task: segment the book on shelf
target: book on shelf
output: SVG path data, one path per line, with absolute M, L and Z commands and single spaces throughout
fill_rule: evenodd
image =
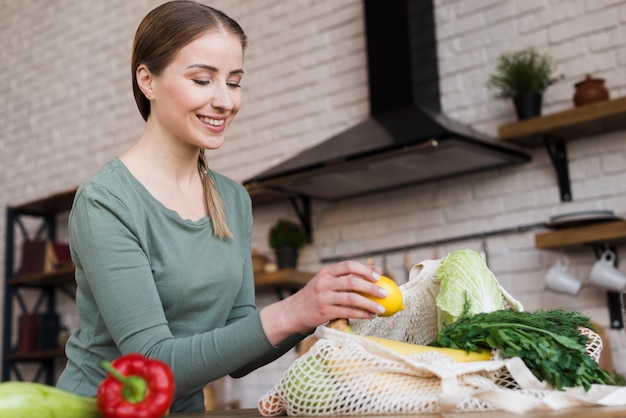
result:
M 39 350 L 50 350 L 59 348 L 57 338 L 61 329 L 60 322 L 60 316 L 56 313 L 24 313 L 19 316 L 18 340 L 17 351 L 20 353 L 27 353 Z
M 46 273 L 54 272 L 56 269 L 72 265 L 69 248 L 69 244 L 47 240 L 27 240 L 22 243 L 21 261 L 18 275 L 24 275 Z
M 24 353 L 35 351 L 37 347 L 38 319 L 38 315 L 34 313 L 25 313 L 20 316 L 18 321 L 19 325 L 18 332 L 18 343 L 17 352 Z
M 58 314 L 54 313 L 41 313 L 38 315 L 37 338 L 37 348 L 40 350 L 49 350 L 58 348 L 57 338 L 60 331 L 60 319 Z
M 51 242 L 54 252 L 54 268 L 56 269 L 65 267 L 73 265 L 70 252 L 69 244 L 65 243 L 57 242 Z

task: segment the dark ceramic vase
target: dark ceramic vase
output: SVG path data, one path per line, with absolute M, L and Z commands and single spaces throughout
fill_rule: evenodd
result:
M 542 95 L 536 92 L 520 93 L 514 97 L 513 96 L 513 101 L 518 119 L 519 120 L 523 120 L 541 115 L 542 103 Z
M 297 265 L 298 257 L 299 253 L 299 249 L 295 247 L 280 247 L 274 249 L 275 254 L 276 258 L 276 264 L 278 269 L 295 269 Z
M 584 80 L 575 84 L 575 94 L 573 100 L 576 107 L 609 99 L 609 92 L 604 84 L 605 80 L 592 78 L 589 74 Z

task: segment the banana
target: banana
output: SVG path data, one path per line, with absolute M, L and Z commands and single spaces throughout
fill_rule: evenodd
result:
M 486 350 L 479 353 L 473 352 L 467 352 L 463 350 L 448 348 L 426 346 L 397 341 L 373 336 L 362 336 L 365 338 L 378 344 L 383 346 L 388 349 L 407 356 L 412 354 L 423 353 L 431 351 L 436 351 L 450 356 L 454 361 L 459 362 L 488 361 L 491 359 L 491 352 Z M 333 329 L 349 333 L 355 334 L 349 326 L 347 319 L 337 319 L 329 322 L 327 326 Z
M 101 417 L 95 398 L 81 396 L 47 385 L 31 382 L 6 382 L 0 384 L 0 418 L 92 418 Z

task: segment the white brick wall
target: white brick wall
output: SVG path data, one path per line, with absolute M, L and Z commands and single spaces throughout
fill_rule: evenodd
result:
M 68 0 L 53 2 L 0 0 L 0 40 L 0 97 L 0 206 L 15 204 L 75 186 L 110 158 L 131 144 L 143 127 L 132 97 L 129 69 L 131 40 L 139 20 L 160 1 L 98 1 Z M 213 168 L 241 181 L 367 118 L 368 109 L 361 1 L 357 0 L 216 0 L 209 3 L 238 19 L 250 37 L 245 66 L 244 106 L 223 148 L 209 157 Z M 534 160 L 528 164 L 374 195 L 336 204 L 313 201 L 314 244 L 306 248 L 301 257 L 301 268 L 315 270 L 323 258 L 405 245 L 543 221 L 555 214 L 586 209 L 609 209 L 626 216 L 626 132 L 622 131 L 568 143 L 574 202 L 561 203 L 552 166 L 543 149 L 530 150 Z M 484 84 L 500 53 L 532 45 L 553 55 L 566 79 L 549 89 L 544 100 L 544 114 L 572 107 L 573 84 L 589 73 L 604 78 L 613 98 L 626 96 L 626 0 L 546 0 L 538 1 L 490 0 L 478 1 L 436 0 L 442 96 L 442 107 L 447 115 L 495 137 L 499 125 L 515 120 L 510 103 L 494 99 Z M 581 310 L 606 327 L 608 322 L 604 293 L 587 285 L 577 298 L 543 291 L 543 277 L 559 253 L 534 249 L 534 231 L 486 238 L 490 266 L 505 287 L 524 303 L 527 309 L 560 307 Z M 242 406 L 254 406 L 260 394 L 267 390 L 293 358 L 288 357 L 233 384 L 228 397 L 241 399 Z M 449 251 L 464 247 L 480 249 L 480 240 L 429 246 L 375 257 L 377 263 L 384 264 L 397 279 L 404 279 L 404 255 L 413 261 L 444 256 Z M 288 204 L 276 204 L 255 210 L 254 247 L 269 254 L 265 239 L 268 227 L 278 216 L 294 216 Z M 573 273 L 585 280 L 595 256 L 588 248 L 567 251 Z M 623 330 L 608 332 L 618 372 L 626 373 L 626 336 Z M 65 300 L 64 318 L 72 328 L 76 327 L 73 305 Z M 625 249 L 619 245 L 620 263 L 624 265 Z M 261 305 L 273 295 L 261 295 Z M 2 218 L 0 228 L 3 237 L 6 227 Z

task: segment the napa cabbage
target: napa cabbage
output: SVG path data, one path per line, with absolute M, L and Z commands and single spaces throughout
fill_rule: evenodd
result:
M 490 270 L 478 252 L 467 249 L 452 252 L 442 259 L 435 277 L 440 281 L 440 290 L 436 300 L 436 304 L 438 308 L 438 325 L 440 330 L 446 325 L 454 322 L 463 315 L 473 315 L 479 313 L 486 313 L 509 308 L 519 311 L 523 310 L 522 305 L 508 294 L 500 285 L 495 276 Z

